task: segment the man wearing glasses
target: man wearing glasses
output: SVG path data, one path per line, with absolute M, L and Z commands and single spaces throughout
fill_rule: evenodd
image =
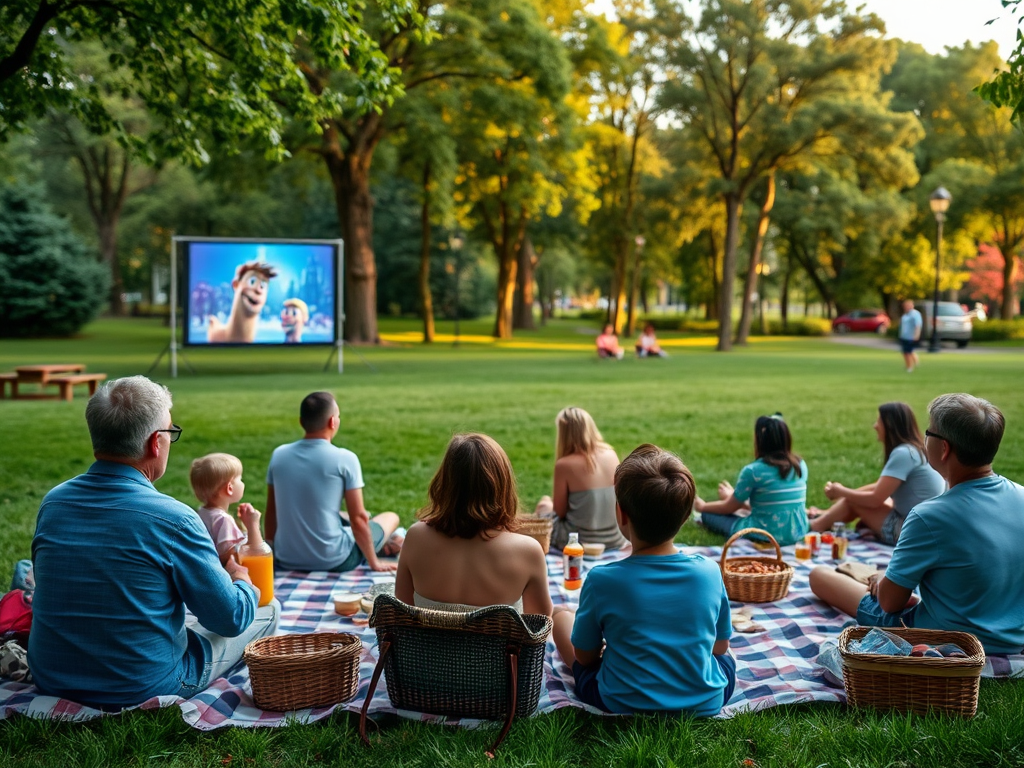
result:
M 826 602 L 855 617 L 862 626 L 909 627 L 964 631 L 976 635 L 988 654 L 1020 653 L 1024 647 L 1024 570 L 1020 566 L 1020 547 L 1024 537 L 1024 488 L 992 471 L 992 464 L 1004 432 L 1004 416 L 988 401 L 966 394 L 946 394 L 931 402 L 925 448 L 930 465 L 946 479 L 950 490 L 911 509 L 886 572 L 871 578 L 866 595 L 862 585 L 822 565 L 811 573 L 811 589 Z M 920 601 L 912 595 L 919 587 Z
M 202 690 L 238 662 L 247 643 L 276 629 L 278 607 L 274 604 L 257 609 L 259 594 L 244 568 L 230 560 L 225 570 L 201 520 L 190 507 L 156 490 L 153 484 L 166 470 L 170 447 L 183 431 L 170 420 L 171 396 L 166 388 L 140 375 L 106 382 L 87 403 L 86 417 L 96 460 L 87 472 L 50 490 L 41 504 L 32 549 L 36 585 L 28 660 L 38 686 L 43 692 L 93 706 L 116 707 L 135 705 L 160 695 L 189 697 Z M 198 622 L 186 620 L 186 606 Z

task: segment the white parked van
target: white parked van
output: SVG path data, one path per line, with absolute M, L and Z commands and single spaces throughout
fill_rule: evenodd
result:
M 971 316 L 957 302 L 941 301 L 938 304 L 938 337 L 940 341 L 955 341 L 958 347 L 963 348 L 967 346 L 971 338 L 973 328 Z M 915 306 L 921 313 L 924 321 L 921 336 L 921 345 L 926 344 L 932 338 L 932 317 L 933 301 L 915 301 Z

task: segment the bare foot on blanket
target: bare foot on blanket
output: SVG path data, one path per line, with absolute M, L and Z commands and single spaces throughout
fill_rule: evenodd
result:
M 807 515 L 808 519 L 814 519 L 821 516 L 825 511 L 817 507 L 812 506 L 807 508 Z
M 391 557 L 399 554 L 404 543 L 404 537 L 393 533 L 392 535 L 384 545 L 381 551 L 382 556 Z

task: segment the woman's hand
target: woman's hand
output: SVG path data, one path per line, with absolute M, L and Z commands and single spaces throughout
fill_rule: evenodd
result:
M 727 481 L 721 481 L 718 486 L 718 495 L 720 500 L 725 500 L 730 498 L 734 492 L 733 486 Z
M 881 570 L 869 576 L 867 585 L 869 594 L 877 600 L 878 586 L 885 572 Z
M 847 488 L 840 483 L 829 481 L 824 485 L 824 492 L 827 498 L 834 501 L 844 496 Z

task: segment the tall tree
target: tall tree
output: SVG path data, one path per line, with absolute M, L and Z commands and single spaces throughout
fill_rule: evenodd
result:
M 891 44 L 881 39 L 882 25 L 878 17 L 849 14 L 841 0 L 810 0 L 801 3 L 782 0 L 704 0 L 700 20 L 692 34 L 681 38 L 671 57 L 681 74 L 666 86 L 666 102 L 701 139 L 717 164 L 720 193 L 726 213 L 723 271 L 720 290 L 718 350 L 725 351 L 732 347 L 732 311 L 742 208 L 755 185 L 770 174 L 833 141 L 834 128 L 846 118 L 843 99 L 855 100 L 863 79 L 895 55 Z
M 107 110 L 101 89 L 78 83 L 67 43 L 96 40 L 108 53 L 111 65 L 131 73 L 130 88 L 156 118 L 153 141 L 162 152 L 200 164 L 210 158 L 207 143 L 211 138 L 223 151 L 242 137 L 254 137 L 279 158 L 286 154 L 281 137 L 290 113 L 312 120 L 317 105 L 292 62 L 297 38 L 335 69 L 356 74 L 361 101 L 376 105 L 393 95 L 395 85 L 387 60 L 361 26 L 361 6 L 322 0 L 203 0 L 155 5 L 147 0 L 6 0 L 0 6 L 0 142 L 30 119 L 44 115 L 50 108 L 78 115 L 91 130 L 103 132 L 119 127 L 115 116 Z M 402 13 L 406 0 L 378 0 L 388 15 Z

